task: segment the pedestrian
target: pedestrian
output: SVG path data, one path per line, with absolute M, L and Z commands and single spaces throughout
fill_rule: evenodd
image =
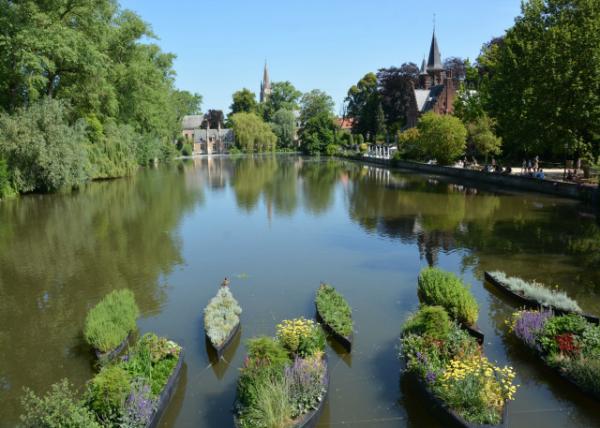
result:
M 537 154 L 534 159 L 534 170 L 535 172 L 539 171 L 539 157 Z
M 528 160 L 527 163 L 527 173 L 530 174 L 532 169 L 532 164 L 531 160 Z
M 495 170 L 496 165 L 496 161 L 494 157 L 492 157 L 491 164 L 494 170 Z
M 523 175 L 525 175 L 527 164 L 526 160 L 524 159 L 523 158 L 521 173 Z

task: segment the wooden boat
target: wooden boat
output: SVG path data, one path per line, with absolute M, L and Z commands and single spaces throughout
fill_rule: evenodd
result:
M 227 348 L 233 341 L 236 335 L 240 330 L 241 324 L 239 321 L 230 332 L 226 339 L 220 344 L 215 344 L 210 338 L 206 332 L 206 336 L 208 341 L 217 354 L 217 358 L 220 360 L 225 352 Z
M 164 413 L 175 390 L 178 382 L 183 364 L 184 352 L 183 348 L 181 348 L 176 366 L 174 368 L 165 386 L 159 395 L 157 407 L 145 428 L 154 428 L 158 427 L 161 418 Z
M 500 428 L 508 426 L 508 402 L 505 400 L 502 417 L 502 422 L 497 425 L 481 424 L 471 423 L 466 420 L 454 410 L 449 407 L 445 402 L 433 394 L 422 379 L 417 374 L 410 372 L 403 372 L 403 374 L 415 387 L 420 395 L 422 395 L 425 400 L 442 414 L 446 420 L 447 423 L 454 427 L 473 428 Z M 406 367 L 406 362 L 404 358 L 401 358 L 401 364 L 403 371 Z
M 326 353 L 323 358 L 325 362 L 326 366 L 325 374 L 327 381 L 327 385 L 325 393 L 318 405 L 317 408 L 307 413 L 302 415 L 298 418 L 292 422 L 291 428 L 315 428 L 323 411 L 325 402 L 326 402 L 329 392 L 329 385 L 330 381 L 328 360 Z M 234 424 L 236 428 L 240 428 L 239 420 L 235 414 L 234 416 Z M 234 404 L 234 408 L 238 405 Z
M 515 292 L 503 283 L 495 278 L 491 273 L 485 271 L 484 276 L 486 281 L 494 286 L 508 296 L 519 302 L 523 307 L 534 309 L 545 308 L 553 311 L 555 314 L 560 315 L 575 314 L 580 315 L 588 321 L 597 325 L 600 324 L 600 318 L 593 315 L 571 311 L 567 311 L 551 306 L 543 305 L 539 302 Z
M 349 352 L 351 352 L 353 340 L 353 332 L 346 336 L 339 333 L 329 324 L 325 320 L 320 312 L 315 300 L 316 318 L 317 320 L 330 335 L 338 342 L 343 345 L 345 349 Z
M 125 348 L 128 344 L 131 338 L 133 331 L 128 334 L 118 346 L 111 351 L 103 352 L 95 348 L 93 350 L 98 360 L 103 361 L 111 361 L 120 354 Z

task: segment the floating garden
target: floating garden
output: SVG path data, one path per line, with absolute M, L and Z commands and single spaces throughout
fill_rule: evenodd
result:
M 130 334 L 136 329 L 136 320 L 139 315 L 139 310 L 135 301 L 135 297 L 132 291 L 127 289 L 113 291 L 107 295 L 94 307 L 89 311 L 85 320 L 84 331 L 84 336 L 87 342 L 94 350 L 97 356 L 102 359 L 111 359 L 121 352 L 126 345 Z
M 315 302 L 317 315 L 317 319 L 331 335 L 349 350 L 351 350 L 353 335 L 353 324 L 351 308 L 343 296 L 330 285 L 322 283 L 317 291 Z
M 222 285 L 215 296 L 211 300 L 204 310 L 204 324 L 207 337 L 220 358 L 226 347 L 231 341 L 239 329 L 240 325 L 240 315 L 242 311 L 240 306 L 227 285 Z
M 485 425 L 502 425 L 505 419 L 507 402 L 514 399 L 517 386 L 513 384 L 515 374 L 511 367 L 496 367 L 484 355 L 478 342 L 456 323 L 452 321 L 445 308 L 438 306 L 424 306 L 407 320 L 403 327 L 399 355 L 405 367 L 405 374 L 414 378 L 416 383 L 429 398 L 443 410 L 452 421 L 462 426 Z
M 235 426 L 242 428 L 256 428 L 260 427 L 273 428 L 299 427 L 317 420 L 327 393 L 328 385 L 327 359 L 325 353 L 325 336 L 318 324 L 311 320 L 300 318 L 290 320 L 286 320 L 277 326 L 277 334 L 275 338 L 263 336 L 248 340 L 248 355 L 240 372 L 237 388 L 235 419 Z
M 531 349 L 549 366 L 556 370 L 563 378 L 596 398 L 600 400 L 600 326 L 589 322 L 578 314 L 556 315 L 549 311 L 529 310 L 523 310 L 513 314 L 510 324 L 510 331 L 524 344 Z

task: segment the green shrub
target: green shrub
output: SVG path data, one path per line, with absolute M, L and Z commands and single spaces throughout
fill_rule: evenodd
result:
M 428 112 L 421 117 L 417 126 L 419 133 L 420 148 L 425 157 L 436 159 L 439 165 L 448 165 L 463 155 L 466 148 L 466 143 L 467 131 L 460 119 L 450 115 L 440 115 L 433 112 Z
M 135 298 L 133 292 L 127 289 L 113 291 L 106 296 L 93 308 L 89 312 L 85 320 L 84 335 L 88 344 L 102 352 L 108 352 L 116 348 L 128 335 L 136 326 L 136 319 L 139 314 L 139 310 L 135 302 Z
M 325 323 L 332 327 L 335 332 L 343 336 L 347 337 L 352 333 L 353 329 L 352 312 L 350 307 L 342 295 L 331 286 L 327 284 L 321 284 L 317 292 L 316 299 L 316 305 Z
M 0 199 L 2 199 L 12 195 L 13 193 L 7 164 L 5 160 L 0 158 Z
M 94 415 L 76 395 L 68 381 L 65 379 L 56 384 L 52 385 L 50 390 L 44 397 L 39 397 L 27 388 L 21 402 L 25 412 L 20 417 L 23 428 L 77 428 L 81 427 L 92 428 L 100 428 L 100 426 L 96 421 Z
M 281 324 L 277 325 L 277 338 L 290 353 L 299 355 L 303 357 L 307 357 L 325 349 L 325 336 L 321 328 L 314 321 L 300 318 L 289 320 L 284 320 Z
M 439 306 L 424 306 L 407 320 L 403 326 L 402 330 L 404 335 L 409 334 L 414 334 L 420 336 L 425 336 L 437 339 L 442 339 L 447 337 L 452 327 L 452 323 L 447 313 L 443 307 Z
M 422 304 L 429 305 L 438 305 L 444 307 L 450 316 L 457 321 L 469 325 L 474 325 L 478 317 L 478 306 L 476 300 L 469 290 L 456 275 L 450 272 L 446 272 L 436 268 L 424 268 L 419 275 L 418 284 L 418 296 Z
M 217 346 L 221 345 L 229 335 L 233 329 L 239 322 L 239 316 L 242 311 L 238 303 L 231 293 L 228 287 L 221 287 L 214 298 L 213 297 L 204 310 L 204 322 L 206 331 L 212 343 Z
M 368 145 L 366 143 L 362 143 L 358 145 L 360 153 L 366 153 L 368 150 Z
M 289 356 L 287 351 L 278 340 L 265 336 L 255 337 L 247 341 L 248 354 L 249 358 L 261 361 L 263 361 L 272 366 L 278 367 L 282 367 L 289 362 Z
M 339 153 L 340 151 L 340 146 L 335 144 L 330 144 L 326 146 L 325 151 L 328 156 L 333 156 Z
M 90 409 L 94 411 L 99 421 L 109 421 L 115 423 L 120 419 L 125 402 L 130 391 L 132 381 L 132 377 L 128 371 L 121 365 L 113 365 L 102 368 L 100 372 L 89 381 L 86 396 L 86 400 Z
M 570 333 L 576 336 L 582 335 L 588 328 L 589 324 L 584 318 L 579 315 L 573 314 L 568 315 L 551 317 L 546 321 L 542 330 L 539 335 L 538 340 L 543 350 L 549 354 L 555 354 L 559 352 L 559 348 L 556 337 L 562 334 Z
M 186 143 L 185 145 L 184 143 L 182 150 L 181 149 L 181 154 L 184 156 L 191 156 L 193 153 L 193 149 L 191 145 Z
M 542 284 L 535 282 L 528 282 L 516 277 L 509 277 L 503 272 L 495 271 L 490 273 L 491 276 L 504 285 L 512 291 L 534 300 L 545 306 L 550 306 L 567 311 L 578 312 L 582 311 L 576 301 L 568 297 L 566 293 L 552 290 L 547 288 Z

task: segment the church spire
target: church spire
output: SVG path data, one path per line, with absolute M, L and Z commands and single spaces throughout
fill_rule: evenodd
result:
M 260 101 L 261 103 L 266 101 L 267 99 L 271 94 L 271 85 L 270 81 L 268 67 L 266 59 L 265 62 L 263 74 L 263 79 L 261 83 L 260 89 Z
M 435 29 L 434 29 L 431 43 L 427 65 L 427 72 L 436 72 L 443 71 L 443 66 L 435 32 Z
M 427 73 L 427 62 L 425 56 L 423 58 L 422 64 L 420 70 L 420 75 L 426 75 Z

